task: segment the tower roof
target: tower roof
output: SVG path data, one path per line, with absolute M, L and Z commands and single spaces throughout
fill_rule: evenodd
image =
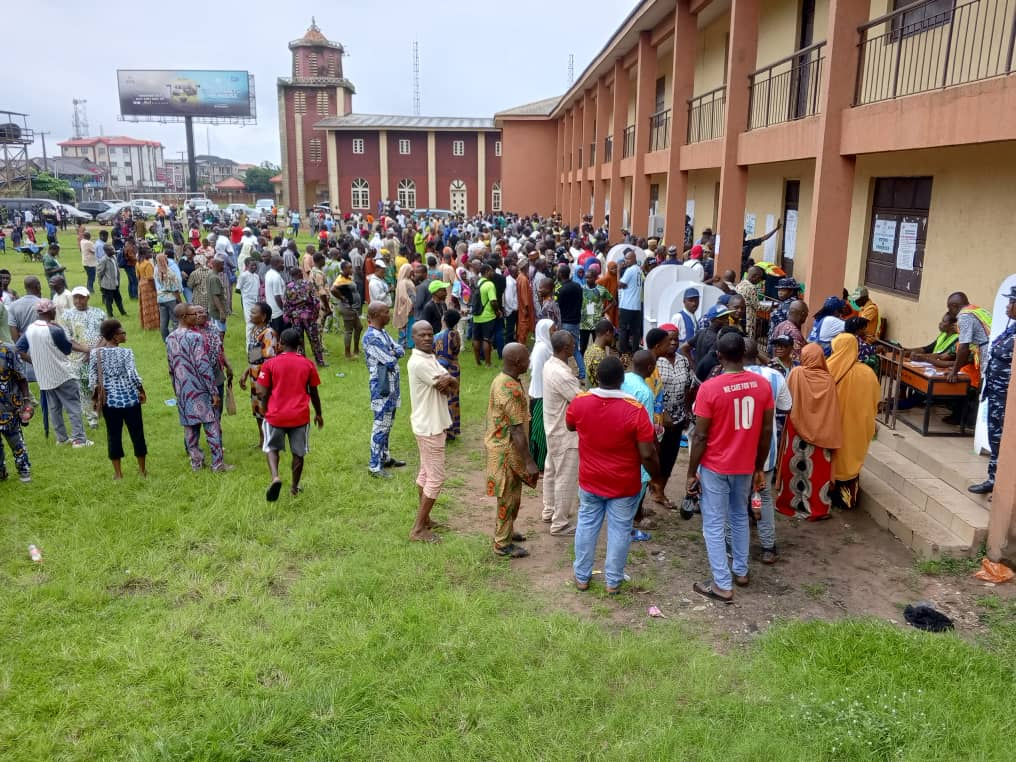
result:
M 311 23 L 303 37 L 297 40 L 291 41 L 288 46 L 291 50 L 298 47 L 326 47 L 336 49 L 342 52 L 343 48 L 340 43 L 328 40 L 317 25 L 314 17 L 312 16 Z

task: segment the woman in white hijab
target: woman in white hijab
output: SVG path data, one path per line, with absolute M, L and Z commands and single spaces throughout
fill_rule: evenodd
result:
M 530 358 L 530 374 L 531 378 L 528 392 L 530 400 L 530 451 L 542 474 L 547 454 L 547 446 L 543 420 L 543 371 L 545 363 L 553 354 L 550 340 L 554 327 L 554 321 L 550 319 L 542 319 L 537 323 L 535 331 L 536 340 Z

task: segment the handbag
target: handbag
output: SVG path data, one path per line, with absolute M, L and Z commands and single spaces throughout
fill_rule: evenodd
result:
M 107 401 L 106 389 L 104 384 L 102 362 L 102 354 L 101 350 L 97 350 L 96 360 L 97 368 L 97 384 L 92 394 L 92 406 L 95 413 L 101 416 Z

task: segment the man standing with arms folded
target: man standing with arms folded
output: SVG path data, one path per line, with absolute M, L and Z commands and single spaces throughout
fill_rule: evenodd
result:
M 566 413 L 569 405 L 582 389 L 567 363 L 574 350 L 574 337 L 567 331 L 558 331 L 551 336 L 552 355 L 543 367 L 543 415 L 547 446 L 547 456 L 544 473 L 542 521 L 551 523 L 550 534 L 557 536 L 573 535 L 575 531 L 571 523 L 578 506 L 578 436 L 566 426 Z
M 654 428 L 642 405 L 620 389 L 625 371 L 618 357 L 607 357 L 598 366 L 599 387 L 578 395 L 569 406 L 566 415 L 566 426 L 578 435 L 578 479 L 580 504 L 575 539 L 574 577 L 578 590 L 587 590 L 592 573 L 596 545 L 603 521 L 607 519 L 607 546 L 604 567 L 607 594 L 617 594 L 624 577 L 624 569 L 631 540 L 632 524 L 641 491 L 641 466 L 655 479 L 659 470 Z
M 272 481 L 266 492 L 267 502 L 277 501 L 283 484 L 279 475 L 280 451 L 284 450 L 288 438 L 292 459 L 292 482 L 290 493 L 295 496 L 301 491 L 300 484 L 305 456 L 309 450 L 310 419 L 308 401 L 314 406 L 314 423 L 320 430 L 324 425 L 318 389 L 320 379 L 315 365 L 298 351 L 302 344 L 302 331 L 292 328 L 283 331 L 281 338 L 282 353 L 270 359 L 263 364 L 257 378 L 256 389 L 259 411 L 263 417 L 263 450 L 266 454 Z
M 448 407 L 448 395 L 458 390 L 458 381 L 441 366 L 433 352 L 434 330 L 426 320 L 414 323 L 412 333 L 414 348 L 407 365 L 409 377 L 412 409 L 411 426 L 418 445 L 420 465 L 417 481 L 419 492 L 419 506 L 415 522 L 410 534 L 410 540 L 424 542 L 439 542 L 440 538 L 433 534 L 430 512 L 440 493 L 445 476 L 445 455 L 446 431 L 452 422 Z
M 641 341 L 642 325 L 642 289 L 644 278 L 641 268 L 637 265 L 635 250 L 630 248 L 625 251 L 624 269 L 618 282 L 619 328 L 619 350 L 622 356 L 629 356 L 637 350 Z
M 695 427 L 691 445 L 687 481 L 687 494 L 700 494 L 704 536 L 712 575 L 711 582 L 693 584 L 693 590 L 701 595 L 726 603 L 733 603 L 732 583 L 742 587 L 749 584 L 748 569 L 749 534 L 748 507 L 752 489 L 761 489 L 764 484 L 764 470 L 770 449 L 773 421 L 774 401 L 772 391 L 764 378 L 743 369 L 744 339 L 735 331 L 718 338 L 716 350 L 723 371 L 721 375 L 707 380 L 700 386 L 695 403 Z M 725 532 L 727 525 L 730 529 L 733 576 L 727 562 Z
M 373 418 L 370 445 L 369 472 L 375 478 L 392 478 L 392 474 L 384 469 L 405 466 L 405 462 L 392 458 L 389 449 L 389 439 L 396 412 L 400 404 L 400 375 L 399 360 L 404 354 L 405 350 L 391 338 L 384 329 L 390 319 L 390 308 L 384 302 L 372 302 L 368 309 L 368 328 L 363 338 L 363 352 L 368 371 L 370 402 Z

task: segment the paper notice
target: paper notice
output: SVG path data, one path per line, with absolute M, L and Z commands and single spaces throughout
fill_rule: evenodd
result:
M 900 233 L 896 259 L 896 265 L 897 269 L 910 271 L 914 270 L 914 263 L 919 223 L 902 222 L 900 226 Z

